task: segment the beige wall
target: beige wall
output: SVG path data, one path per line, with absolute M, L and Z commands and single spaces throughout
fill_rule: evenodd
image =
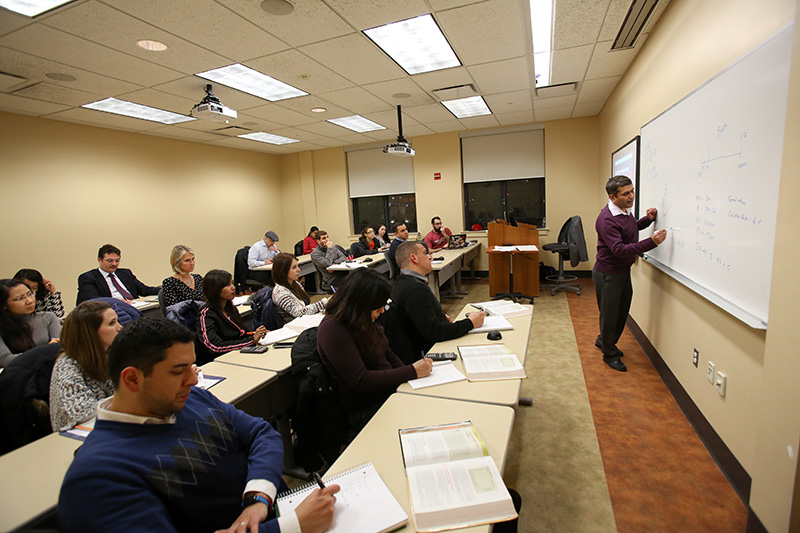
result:
M 795 239 L 784 229 L 778 231 L 774 261 L 769 331 L 753 330 L 641 260 L 633 270 L 635 295 L 632 315 L 708 420 L 753 479 L 751 497 L 752 508 L 771 532 L 788 530 L 800 427 L 797 386 L 789 380 L 798 374 L 798 356 L 789 336 L 793 332 L 788 316 L 796 316 L 797 287 L 788 270 L 799 260 Z M 600 114 L 600 154 L 608 154 L 638 133 L 640 127 L 758 44 L 793 20 L 796 0 L 774 0 L 755 2 L 748 0 L 672 0 L 646 44 Z M 796 220 L 798 120 L 796 96 L 793 113 L 789 112 L 778 219 L 789 228 Z M 706 365 L 709 360 L 728 375 L 727 396 L 722 399 L 706 379 Z M 796 57 L 799 51 L 796 44 L 790 94 L 800 92 Z M 608 157 L 602 157 L 597 172 L 601 184 L 608 171 Z M 692 348 L 700 349 L 700 368 L 691 365 Z M 792 456 L 787 451 L 787 445 L 793 448 Z
M 0 146 L 4 147 L 0 172 L 3 195 L 0 223 L 3 229 L 3 252 L 0 256 L 0 275 L 10 277 L 21 267 L 35 268 L 54 281 L 68 309 L 74 307 L 78 274 L 97 266 L 96 252 L 107 241 L 122 249 L 122 267 L 131 268 L 143 283 L 157 285 L 170 274 L 169 253 L 178 242 L 193 247 L 197 256 L 196 272 L 203 274 L 211 268 L 233 269 L 233 256 L 239 247 L 252 244 L 269 228 L 284 233 L 283 203 L 275 199 L 281 195 L 279 157 L 269 155 L 4 113 L 0 113 Z

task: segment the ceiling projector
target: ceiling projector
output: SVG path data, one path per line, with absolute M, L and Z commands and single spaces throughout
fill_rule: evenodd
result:
M 415 152 L 408 141 L 403 137 L 402 123 L 401 106 L 397 105 L 398 126 L 399 132 L 396 142 L 385 146 L 381 149 L 383 153 L 402 157 L 411 157 L 415 155 Z
M 414 156 L 415 152 L 413 148 L 406 142 L 397 142 L 383 147 L 382 151 L 387 154 L 404 157 Z
M 206 96 L 197 104 L 191 110 L 190 115 L 195 118 L 205 120 L 225 123 L 229 123 L 230 119 L 235 119 L 239 116 L 236 111 L 223 105 L 219 99 L 212 93 L 212 84 L 205 85 Z

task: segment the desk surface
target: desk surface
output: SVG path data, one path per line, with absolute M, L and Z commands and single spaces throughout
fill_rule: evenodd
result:
M 287 371 L 291 368 L 291 348 L 276 348 L 272 345 L 266 353 L 243 353 L 239 351 L 233 351 L 216 358 L 216 362 L 263 370 L 267 370 L 281 374 Z
M 202 366 L 203 373 L 208 375 L 225 377 L 226 379 L 209 389 L 220 401 L 233 404 L 277 378 L 277 373 L 271 371 L 245 367 L 213 361 Z
M 19 527 L 32 520 L 52 511 L 57 501 L 62 482 L 68 468 L 72 461 L 75 450 L 83 443 L 79 440 L 65 437 L 54 433 L 0 457 L 0 516 L 0 531 L 9 531 Z
M 307 263 L 311 263 L 311 255 L 307 254 L 299 257 L 297 257 L 298 263 L 301 267 Z M 249 268 L 249 270 L 258 272 L 259 271 L 272 271 L 272 263 L 254 268 Z
M 381 253 L 362 256 L 352 260 L 360 265 L 364 264 L 369 267 L 373 268 L 378 266 L 385 261 L 385 256 Z M 328 267 L 327 270 L 332 271 L 344 271 L 353 270 L 357 268 L 364 268 L 361 266 L 349 266 L 354 264 L 352 263 L 346 263 L 342 263 L 334 264 Z M 371 261 L 364 263 L 367 258 L 371 259 Z
M 399 429 L 436 425 L 470 420 L 475 425 L 486 444 L 489 454 L 495 461 L 502 474 L 515 414 L 514 410 L 508 407 L 403 394 L 393 394 L 330 468 L 329 472 L 334 473 L 354 467 L 366 461 L 371 461 L 391 492 L 409 516 L 409 524 L 399 531 L 415 531 L 398 433 Z M 458 531 L 489 531 L 489 526 L 479 526 Z
M 521 383 L 519 379 L 471 382 L 466 380 L 429 387 L 415 390 L 407 383 L 402 384 L 396 391 L 409 394 L 427 396 L 511 406 L 517 404 Z M 436 343 L 429 351 L 434 352 L 454 352 L 458 353 L 457 346 L 488 344 L 505 344 L 519 359 L 524 367 L 526 357 L 532 319 L 532 315 L 507 319 L 514 326 L 514 330 L 502 331 L 503 338 L 499 341 L 488 341 L 486 333 L 471 333 L 453 340 Z M 463 363 L 460 357 L 452 363 L 465 375 Z M 467 311 L 477 311 L 468 305 L 459 314 L 456 320 L 464 318 Z M 526 305 L 527 309 L 534 306 Z

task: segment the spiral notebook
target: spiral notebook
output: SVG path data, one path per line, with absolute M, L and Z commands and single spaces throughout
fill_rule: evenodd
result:
M 408 523 L 408 516 L 387 487 L 370 461 L 354 468 L 336 474 L 324 476 L 323 482 L 340 485 L 341 489 L 336 495 L 333 523 L 327 531 L 344 533 L 361 532 L 390 532 Z M 315 481 L 297 489 L 279 494 L 276 500 L 279 514 L 295 509 L 318 486 Z

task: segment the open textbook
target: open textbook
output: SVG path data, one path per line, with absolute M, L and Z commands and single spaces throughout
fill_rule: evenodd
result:
M 372 464 L 368 462 L 346 471 L 323 477 L 325 483 L 339 484 L 341 489 L 335 496 L 334 517 L 332 525 L 327 531 L 343 533 L 366 532 L 374 532 L 378 533 L 392 531 L 408 523 L 408 516 L 389 490 Z M 278 515 L 294 509 L 312 492 L 319 487 L 315 481 L 288 492 L 278 494 L 276 500 Z
M 490 316 L 496 315 L 500 315 L 506 318 L 511 318 L 530 315 L 532 314 L 532 309 L 511 301 L 505 300 L 498 300 L 494 301 L 482 302 L 470 304 L 473 307 L 479 310 L 484 311 Z
M 401 429 L 399 433 L 408 482 L 414 520 L 417 532 L 432 532 L 511 520 L 517 517 L 512 500 L 493 459 L 489 456 L 484 442 L 472 423 L 468 421 L 447 425 L 408 429 Z
M 503 344 L 488 344 L 484 345 L 457 346 L 463 362 L 468 381 L 479 381 L 513 379 L 521 379 L 526 377 L 525 370 L 515 353 L 511 353 L 508 347 Z

